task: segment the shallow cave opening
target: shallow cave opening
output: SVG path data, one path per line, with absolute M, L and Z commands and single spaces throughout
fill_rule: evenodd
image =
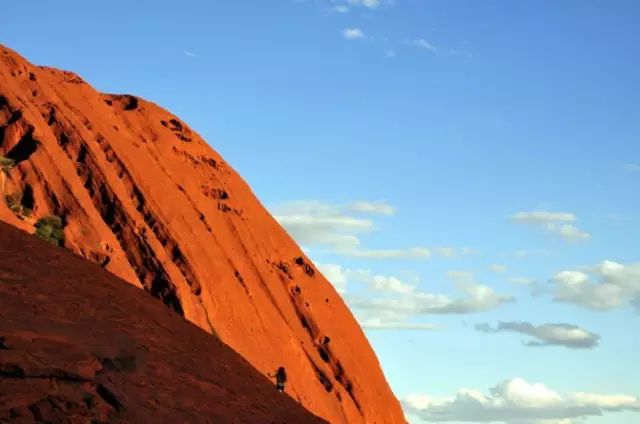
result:
M 22 112 L 21 110 L 18 110 L 14 111 L 10 118 L 8 122 L 8 125 L 10 125 L 16 122 L 22 118 Z
M 17 164 L 26 160 L 36 151 L 38 147 L 38 143 L 33 137 L 33 132 L 34 130 L 32 126 L 27 132 L 13 148 L 7 153 L 6 157 L 14 160 L 16 164 Z
M 35 205 L 35 202 L 33 190 L 31 186 L 32 185 L 27 184 L 24 188 L 22 196 L 21 203 L 22 207 L 28 209 L 33 210 Z
M 128 95 L 126 96 L 125 97 L 124 110 L 130 111 L 133 110 L 137 109 L 139 105 L 139 99 L 134 96 Z

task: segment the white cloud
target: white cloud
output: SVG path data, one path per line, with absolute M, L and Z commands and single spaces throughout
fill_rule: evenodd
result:
M 337 5 L 333 7 L 332 10 L 337 13 L 345 14 L 349 12 L 349 8 L 347 6 L 343 5 Z
M 384 291 L 399 294 L 410 294 L 415 291 L 415 287 L 399 278 L 394 276 L 375 275 L 370 270 L 350 270 L 347 274 L 351 277 L 367 284 L 368 286 L 377 291 Z
M 342 33 L 344 37 L 345 38 L 349 40 L 361 39 L 365 38 L 365 33 L 364 35 L 363 31 L 358 28 L 346 28 Z
M 580 229 L 572 223 L 578 220 L 575 214 L 566 212 L 553 212 L 542 210 L 538 211 L 519 211 L 508 218 L 515 223 L 519 224 L 532 225 L 545 230 L 550 233 L 561 237 L 566 241 L 572 242 L 588 240 L 591 237 L 589 233 Z
M 623 169 L 628 172 L 635 173 L 640 173 L 640 164 L 632 163 L 628 163 L 623 165 Z
M 549 223 L 545 226 L 547 230 L 555 234 L 559 235 L 567 241 L 576 241 L 587 240 L 592 236 L 586 232 L 581 230 L 575 226 L 571 224 L 566 224 L 560 225 L 553 223 Z
M 353 307 L 370 311 L 385 311 L 398 314 L 411 315 L 438 314 L 463 314 L 479 312 L 494 309 L 506 303 L 515 301 L 514 297 L 497 294 L 488 286 L 477 283 L 471 273 L 459 271 L 453 271 L 448 273 L 449 278 L 453 280 L 461 296 L 453 298 L 443 294 L 437 294 L 414 290 L 395 298 L 362 298 L 354 299 L 351 303 Z
M 437 324 L 423 323 L 413 323 L 397 321 L 387 321 L 377 318 L 373 318 L 360 321 L 361 328 L 372 330 L 406 330 L 429 331 L 437 330 L 440 328 Z
M 567 270 L 557 273 L 552 279 L 555 301 L 574 304 L 584 308 L 595 310 L 610 310 L 630 306 L 635 307 L 640 313 L 640 263 L 626 265 L 612 261 L 605 261 L 593 267 L 583 270 Z
M 575 419 L 580 419 L 592 416 L 599 416 L 606 412 L 631 411 L 640 413 L 640 400 L 635 396 L 623 394 L 614 394 L 608 395 L 579 392 L 561 394 L 540 383 L 530 383 L 521 378 L 512 378 L 501 383 L 490 389 L 488 395 L 478 390 L 461 388 L 455 396 L 439 398 L 421 394 L 408 395 L 403 402 L 406 411 L 430 422 L 494 422 L 510 424 L 531 423 L 570 423 Z
M 426 40 L 421 38 L 417 39 L 409 39 L 405 40 L 405 44 L 409 45 L 430 51 L 436 53 L 437 51 L 436 47 Z
M 508 267 L 504 265 L 500 264 L 492 264 L 490 267 L 491 271 L 495 272 L 496 273 L 505 273 L 508 271 Z
M 389 58 L 394 58 L 396 55 L 395 51 L 390 49 L 386 51 L 386 57 Z
M 557 345 L 575 349 L 589 349 L 597 346 L 601 336 L 579 327 L 575 325 L 562 323 L 549 323 L 536 326 L 527 322 L 499 322 L 497 327 L 493 328 L 485 323 L 475 325 L 476 330 L 487 333 L 510 332 L 515 332 L 533 337 L 535 340 L 526 341 L 525 345 L 533 347 Z
M 451 247 L 432 247 L 416 246 L 407 248 L 375 249 L 361 247 L 360 237 L 375 231 L 374 222 L 369 218 L 362 215 L 369 215 L 392 216 L 395 212 L 395 208 L 384 202 L 376 202 L 360 201 L 345 205 L 334 205 L 316 201 L 295 201 L 282 204 L 272 209 L 273 214 L 276 219 L 296 241 L 305 247 L 314 246 L 322 246 L 339 255 L 355 258 L 377 260 L 402 259 L 425 260 L 435 256 L 450 258 L 462 254 L 470 253 L 471 249 L 465 248 L 459 249 Z
M 196 54 L 189 50 L 184 50 L 183 52 L 185 56 L 190 57 L 197 57 L 197 54 Z
M 536 211 L 527 212 L 521 211 L 512 215 L 510 219 L 516 222 L 525 224 L 532 223 L 536 224 L 540 223 L 547 224 L 545 223 L 566 222 L 573 222 L 577 220 L 576 216 L 572 213 L 562 212 Z

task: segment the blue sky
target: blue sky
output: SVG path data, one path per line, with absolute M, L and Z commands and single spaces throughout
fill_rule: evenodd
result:
M 632 424 L 640 421 L 640 338 L 638 331 L 640 304 L 640 96 L 640 4 L 636 1 L 379 0 L 129 1 L 10 2 L 4 6 L 0 40 L 35 63 L 75 70 L 101 91 L 137 94 L 160 104 L 181 116 L 240 172 L 262 200 L 337 286 L 364 326 L 394 391 L 403 402 L 410 422 L 491 422 L 513 424 Z

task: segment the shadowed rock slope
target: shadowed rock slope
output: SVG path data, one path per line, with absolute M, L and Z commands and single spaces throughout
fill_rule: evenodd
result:
M 0 155 L 15 161 L 15 166 L 0 175 L 0 193 L 12 200 L 0 203 L 0 219 L 32 233 L 37 219 L 57 214 L 64 221 L 64 246 L 156 297 L 175 312 L 210 333 L 216 334 L 264 375 L 282 364 L 287 369 L 289 394 L 314 413 L 334 423 L 405 423 L 400 406 L 387 384 L 376 357 L 359 325 L 335 290 L 259 202 L 239 175 L 202 139 L 179 118 L 153 104 L 133 96 L 100 94 L 74 73 L 32 65 L 11 50 L 0 46 Z
M 52 246 L 4 223 L 0 223 L 0 422 L 87 423 L 92 422 L 179 423 L 324 423 L 287 396 L 277 393 L 273 384 L 230 348 L 131 285 L 70 252 Z

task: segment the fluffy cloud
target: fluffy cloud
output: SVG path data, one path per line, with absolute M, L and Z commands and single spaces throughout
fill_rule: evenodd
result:
M 332 8 L 333 12 L 345 14 L 349 12 L 349 8 L 347 6 L 343 5 L 337 5 Z
M 363 31 L 358 28 L 346 28 L 342 33 L 344 37 L 345 38 L 349 40 L 361 39 L 365 38 Z
M 421 38 L 417 39 L 410 39 L 404 40 L 405 44 L 409 45 L 426 50 L 436 53 L 437 51 L 436 47 L 426 40 Z
M 599 416 L 606 412 L 627 411 L 640 412 L 640 400 L 635 396 L 623 394 L 614 394 L 608 395 L 580 392 L 561 394 L 540 383 L 530 383 L 521 378 L 511 378 L 491 388 L 488 395 L 478 390 L 470 389 L 460 389 L 454 397 L 438 398 L 417 394 L 407 396 L 403 402 L 406 411 L 421 418 L 422 420 L 432 422 L 495 422 L 511 424 L 530 423 L 571 423 L 573 419 L 580 419 L 592 416 Z
M 384 291 L 404 295 L 410 294 L 415 291 L 415 287 L 399 278 L 394 276 L 374 275 L 368 270 L 356 270 L 347 272 L 353 278 L 365 283 L 374 290 L 379 291 Z
M 409 316 L 431 314 L 463 314 L 479 312 L 493 309 L 507 303 L 516 301 L 513 297 L 499 294 L 493 291 L 490 287 L 477 283 L 471 273 L 454 271 L 448 274 L 455 284 L 461 296 L 453 298 L 443 294 L 437 294 L 414 290 L 408 291 L 405 295 L 392 298 L 364 298 L 354 299 L 351 303 L 352 307 L 370 311 L 386 311 Z
M 630 306 L 635 307 L 640 313 L 640 263 L 626 265 L 611 261 L 603 261 L 602 263 L 584 270 L 567 270 L 557 273 L 552 279 L 555 301 L 574 304 L 591 310 L 608 310 Z
M 485 323 L 475 325 L 476 330 L 487 333 L 510 332 L 516 332 L 533 337 L 535 339 L 524 342 L 528 346 L 544 346 L 557 345 L 575 349 L 588 349 L 596 347 L 601 336 L 571 324 L 559 323 L 550 323 L 537 326 L 527 322 L 501 322 L 494 328 Z
M 355 270 L 346 268 L 336 264 L 329 264 L 319 263 L 315 265 L 320 271 L 333 285 L 339 293 L 346 293 L 347 285 L 349 281 L 363 283 L 365 287 L 376 292 L 384 292 L 394 294 L 409 294 L 414 292 L 415 286 L 406 282 L 398 277 L 374 274 L 370 270 L 360 269 Z
M 591 237 L 589 233 L 582 230 L 572 223 L 578 220 L 573 213 L 563 212 L 537 211 L 521 211 L 514 214 L 509 217 L 512 222 L 519 224 L 532 225 L 542 229 L 550 233 L 560 237 L 569 242 L 582 241 L 589 239 Z
M 371 249 L 361 247 L 360 237 L 375 231 L 375 226 L 370 216 L 392 216 L 395 212 L 395 208 L 384 202 L 374 202 L 360 201 L 345 205 L 334 205 L 316 201 L 296 201 L 286 203 L 272 209 L 274 216 L 296 241 L 304 246 L 322 246 L 328 248 L 331 252 L 354 258 L 382 260 L 391 259 L 411 259 L 422 260 L 437 256 L 449 258 L 470 253 L 471 249 L 465 248 L 459 249 L 451 247 L 429 247 L 418 246 L 406 248 L 382 249 Z
M 578 228 L 572 224 L 566 224 L 560 225 L 553 223 L 548 223 L 545 227 L 548 231 L 555 234 L 560 236 L 568 241 L 577 241 L 588 240 L 591 236 L 590 234 Z

